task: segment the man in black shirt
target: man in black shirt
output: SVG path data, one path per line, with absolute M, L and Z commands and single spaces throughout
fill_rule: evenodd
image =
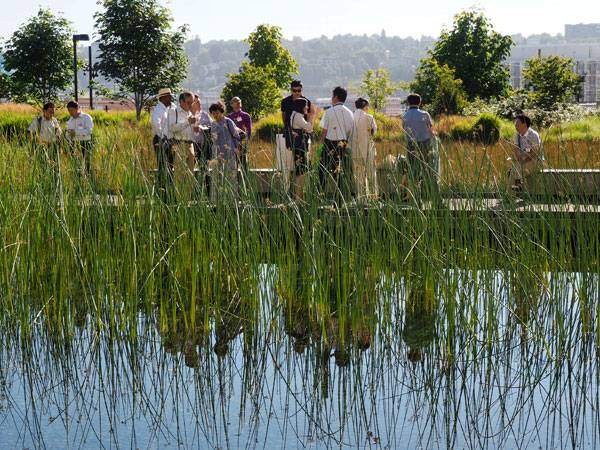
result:
M 302 95 L 303 86 L 300 80 L 293 80 L 291 84 L 291 95 L 284 98 L 281 102 L 281 110 L 284 127 L 284 134 L 286 141 L 286 146 L 291 149 L 291 132 L 290 119 L 291 115 L 294 110 L 294 99 L 303 98 L 307 100 L 309 113 L 311 109 L 311 102 Z

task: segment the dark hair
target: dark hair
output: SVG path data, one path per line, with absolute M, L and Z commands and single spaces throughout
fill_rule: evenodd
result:
M 368 105 L 369 105 L 369 101 L 367 99 L 360 97 L 355 101 L 355 107 L 358 109 L 362 109 Z
M 191 97 L 192 99 L 194 98 L 194 94 L 188 91 L 183 91 L 179 96 L 179 103 L 180 103 Z
M 346 101 L 347 97 L 347 90 L 340 86 L 338 86 L 333 89 L 333 96 L 335 97 L 343 103 Z
M 44 104 L 42 109 L 44 110 L 42 111 L 46 111 L 51 108 L 55 108 L 55 104 L 52 102 L 48 102 Z
M 224 104 L 220 101 L 217 102 L 212 104 L 211 104 L 209 108 L 209 112 L 211 113 L 219 111 L 224 114 L 225 112 L 225 108 Z
M 77 102 L 73 101 L 69 101 L 67 104 L 67 108 L 79 109 L 79 104 Z
M 296 79 L 291 82 L 291 88 L 302 88 L 303 86 L 301 81 Z
M 420 105 L 422 100 L 420 95 L 416 93 L 410 93 L 407 98 L 407 102 L 409 106 L 418 106 Z
M 515 118 L 515 120 L 519 120 L 522 123 L 526 124 L 527 128 L 531 127 L 532 122 L 529 116 L 528 116 L 524 114 L 518 114 Z
M 308 104 L 307 100 L 303 98 L 299 98 L 294 100 L 293 105 L 293 110 L 299 113 L 304 113 L 304 109 Z

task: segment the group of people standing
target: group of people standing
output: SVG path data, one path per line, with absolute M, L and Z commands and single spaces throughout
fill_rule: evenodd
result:
M 228 192 L 237 198 L 239 181 L 247 170 L 248 143 L 252 135 L 252 117 L 242 109 L 242 100 L 238 97 L 231 98 L 228 116 L 223 102 L 214 102 L 205 112 L 199 95 L 186 91 L 179 94 L 177 106 L 170 88 L 158 91 L 158 102 L 151 115 L 154 148 L 158 161 L 159 188 L 166 192 L 171 185 L 185 197 L 190 198 L 199 187 L 214 200 Z M 331 104 L 321 116 L 322 142 L 318 163 L 318 176 L 321 192 L 332 190 L 356 198 L 359 202 L 372 200 L 378 197 L 378 187 L 374 136 L 378 130 L 374 116 L 369 113 L 369 100 L 357 98 L 354 113 L 346 106 L 347 90 L 339 86 L 332 90 Z M 403 126 L 407 139 L 407 156 L 403 158 L 402 179 L 413 195 L 437 197 L 440 174 L 440 165 L 432 119 L 428 112 L 421 109 L 421 97 L 417 94 L 410 94 L 407 99 L 408 109 L 403 116 Z M 55 104 L 47 103 L 43 106 L 42 115 L 33 119 L 29 129 L 46 156 L 57 163 L 62 145 L 65 141 L 72 154 L 79 154 L 83 162 L 81 166 L 84 173 L 91 175 L 91 155 L 93 148 L 93 119 L 89 114 L 83 113 L 76 102 L 70 101 L 67 105 L 69 119 L 64 133 L 55 115 Z M 291 82 L 291 94 L 281 100 L 281 109 L 285 146 L 292 155 L 294 174 L 292 192 L 296 199 L 303 199 L 304 181 L 310 166 L 310 151 L 314 136 L 315 123 L 320 111 L 303 94 L 303 84 L 298 80 Z M 520 113 L 514 121 L 517 134 L 514 154 L 507 180 L 507 188 L 510 193 L 523 185 L 529 176 L 538 172 L 544 161 L 539 134 L 531 128 L 531 119 Z
M 93 148 L 93 131 L 94 125 L 92 117 L 88 114 L 82 112 L 77 102 L 71 101 L 66 104 L 69 117 L 64 133 L 55 115 L 55 104 L 50 102 L 44 104 L 41 115 L 33 119 L 28 129 L 38 147 L 38 155 L 44 155 L 48 161 L 58 164 L 61 147 L 65 146 L 74 154 L 79 154 L 83 160 L 82 170 L 86 175 L 91 175 L 91 155 Z
M 377 173 L 375 159 L 376 151 L 373 138 L 377 131 L 377 124 L 373 116 L 369 113 L 370 105 L 367 99 L 357 98 L 354 113 L 345 105 L 348 95 L 347 90 L 339 86 L 333 89 L 330 107 L 325 110 L 320 122 L 323 140 L 318 165 L 318 173 L 320 188 L 326 192 L 329 185 L 342 194 L 354 194 L 359 202 L 372 200 L 378 197 Z M 295 177 L 294 190 L 296 197 L 302 197 L 304 177 L 308 170 L 309 160 L 308 154 L 317 111 L 302 93 L 302 83 L 295 79 L 291 84 L 291 95 L 282 100 L 281 107 L 286 145 L 293 153 Z M 404 116 L 404 126 L 408 142 L 408 164 L 411 169 L 408 173 L 414 174 L 413 180 L 420 188 L 425 179 L 437 186 L 439 178 L 439 161 L 433 141 L 434 136 L 432 119 L 428 113 L 420 109 L 421 97 L 412 93 L 408 98 L 409 109 Z
M 247 144 L 252 132 L 252 121 L 250 116 L 242 110 L 242 101 L 237 96 L 231 100 L 232 113 L 227 116 L 225 105 L 221 102 L 212 103 L 207 112 L 203 110 L 200 96 L 188 91 L 180 93 L 177 106 L 174 105 L 174 97 L 170 89 L 166 88 L 160 90 L 157 96 L 158 102 L 152 113 L 151 120 L 153 132 L 153 145 L 157 156 L 159 177 L 162 181 L 162 190 L 172 185 L 182 194 L 191 196 L 197 186 L 210 192 L 211 198 L 215 199 L 219 192 L 224 193 L 218 187 L 228 187 L 228 192 L 237 193 L 238 167 L 247 168 Z M 212 170 L 210 186 L 203 182 L 208 168 Z M 196 171 L 200 172 L 201 182 L 196 182 Z

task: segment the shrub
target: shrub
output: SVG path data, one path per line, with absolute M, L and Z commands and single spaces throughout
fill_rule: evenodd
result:
M 273 113 L 266 116 L 254 124 L 253 129 L 253 135 L 258 137 L 259 139 L 267 141 L 271 141 L 275 140 L 275 136 L 283 131 L 283 123 L 280 112 L 276 112 L 278 113 Z
M 472 129 L 474 138 L 476 140 L 487 145 L 495 144 L 500 140 L 500 132 L 502 125 L 500 118 L 492 114 L 482 114 L 477 119 L 473 125 Z
M 500 118 L 492 114 L 482 114 L 476 118 L 465 118 L 453 121 L 448 129 L 445 133 L 440 133 L 441 137 L 447 137 L 453 140 L 479 142 L 488 145 L 496 143 L 500 138 L 503 123 Z

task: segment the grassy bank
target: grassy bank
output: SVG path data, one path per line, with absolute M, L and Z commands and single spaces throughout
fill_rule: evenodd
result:
M 93 115 L 96 125 L 96 151 L 93 158 L 93 164 L 98 175 L 97 181 L 105 190 L 116 191 L 127 189 L 142 192 L 147 188 L 145 177 L 150 169 L 156 167 L 155 156 L 151 148 L 151 134 L 147 114 L 137 123 L 133 113 L 109 113 L 93 111 Z M 509 165 L 507 159 L 513 152 L 514 127 L 509 121 L 501 121 L 499 142 L 489 145 L 470 140 L 450 139 L 457 129 L 469 129 L 476 119 L 461 117 L 443 117 L 436 124 L 440 142 L 443 187 L 448 190 L 496 190 L 503 184 Z M 600 168 L 600 117 L 589 117 L 581 121 L 557 126 L 541 131 L 548 166 L 554 168 Z M 0 165 L 1 185 L 17 188 L 22 185 L 21 178 L 28 178 L 32 171 L 30 156 L 35 152 L 28 143 L 27 128 L 35 111 L 29 107 L 15 105 L 9 106 L 3 105 L 0 109 L 0 146 L 4 154 L 11 156 Z M 255 127 L 255 136 L 250 145 L 249 156 L 250 165 L 254 167 L 274 167 L 274 134 L 280 131 L 281 119 L 277 113 L 258 122 Z M 382 164 L 389 155 L 406 154 L 405 139 L 399 119 L 377 115 L 379 131 L 375 138 L 377 151 L 377 163 Z M 62 123 L 67 121 L 66 111 L 59 111 L 58 116 Z M 69 166 L 69 158 L 63 154 L 65 168 Z M 312 158 L 315 163 L 316 151 L 312 151 Z M 320 130 L 317 130 L 315 140 L 319 139 Z

